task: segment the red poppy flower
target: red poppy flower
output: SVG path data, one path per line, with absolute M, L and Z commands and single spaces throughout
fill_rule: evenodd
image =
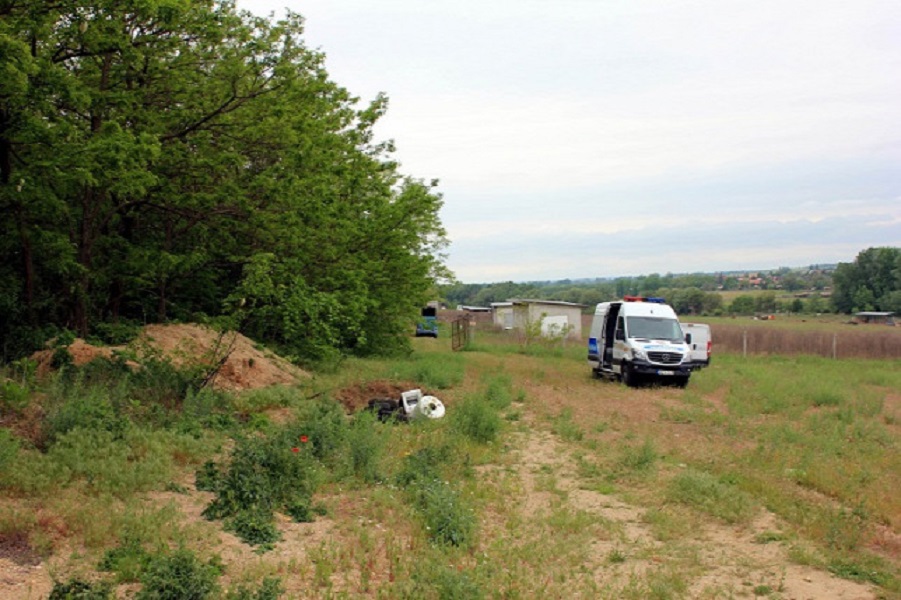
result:
M 296 453 L 299 452 L 299 448 L 297 447 L 292 447 L 292 452 Z
M 307 443 L 309 439 L 308 436 L 304 435 L 301 435 L 300 438 L 299 438 L 302 443 Z

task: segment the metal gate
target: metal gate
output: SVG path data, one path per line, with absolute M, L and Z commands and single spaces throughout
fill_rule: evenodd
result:
M 452 340 L 452 348 L 454 351 L 458 351 L 467 345 L 470 341 L 470 325 L 468 317 L 461 317 L 451 322 Z

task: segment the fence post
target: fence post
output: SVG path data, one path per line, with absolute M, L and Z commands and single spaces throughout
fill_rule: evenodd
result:
M 832 356 L 834 360 L 837 359 L 837 333 L 833 334 L 832 352 Z
M 743 330 L 742 334 L 742 338 L 743 356 L 745 359 L 747 356 L 747 330 Z

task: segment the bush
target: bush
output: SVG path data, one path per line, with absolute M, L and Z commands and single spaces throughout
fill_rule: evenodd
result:
M 219 469 L 212 463 L 208 463 L 198 472 L 197 487 L 214 491 L 217 496 L 203 512 L 208 519 L 226 519 L 226 526 L 248 544 L 269 546 L 278 539 L 273 516 L 273 511 L 282 511 L 294 515 L 306 515 L 298 507 L 309 506 L 316 486 L 316 462 L 306 434 L 297 435 L 297 428 L 286 428 L 267 437 L 253 436 L 240 439 L 233 451 L 227 468 Z
M 139 580 L 142 572 L 150 563 L 152 556 L 141 544 L 136 538 L 130 537 L 125 540 L 123 544 L 107 551 L 98 566 L 99 569 L 116 573 L 118 582 L 131 582 Z
M 190 550 L 180 549 L 169 554 L 154 555 L 140 577 L 143 587 L 136 596 L 136 600 L 204 600 L 211 597 L 218 592 L 217 580 L 221 573 L 221 567 L 214 563 L 202 563 Z
M 127 419 L 119 415 L 110 398 L 108 391 L 98 386 L 87 387 L 76 384 L 52 400 L 53 403 L 44 424 L 42 435 L 44 446 L 48 447 L 70 431 L 77 429 L 105 431 L 120 439 L 129 423 Z
M 91 583 L 76 579 L 72 579 L 67 582 L 55 582 L 48 600 L 106 600 L 114 598 L 111 585 L 105 582 Z
M 23 409 L 27 407 L 30 401 L 31 393 L 27 386 L 11 380 L 0 381 L 0 416 L 6 413 L 19 414 Z

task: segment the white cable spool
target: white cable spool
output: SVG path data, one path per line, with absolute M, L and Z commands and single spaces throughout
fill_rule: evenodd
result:
M 415 412 L 431 419 L 437 419 L 442 418 L 445 414 L 445 407 L 441 401 L 436 397 L 430 395 L 422 396 L 415 409 Z

